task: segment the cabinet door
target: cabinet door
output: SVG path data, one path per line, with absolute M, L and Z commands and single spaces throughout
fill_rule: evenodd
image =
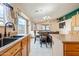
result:
M 79 52 L 66 52 L 65 51 L 64 56 L 79 56 Z
M 63 49 L 64 55 L 65 56 L 79 56 L 79 43 L 77 42 L 64 42 L 63 46 L 64 50 Z
M 22 41 L 22 56 L 27 56 L 27 48 L 28 50 L 27 43 L 27 38 L 24 38 Z
M 79 26 L 79 14 L 77 14 L 76 17 L 76 26 Z
M 74 16 L 73 15 L 72 20 L 71 26 L 76 26 L 76 17 Z
M 18 52 L 17 52 L 15 56 L 21 56 L 21 51 L 20 51 Z
M 28 56 L 30 52 L 30 34 L 28 37 Z
M 16 44 L 7 51 L 6 52 L 1 55 L 3 56 L 14 56 L 17 52 L 18 51 L 21 49 L 21 42 L 20 42 Z
M 67 52 L 79 52 L 79 43 L 73 42 L 74 43 L 70 42 L 72 43 L 64 43 L 64 51 Z

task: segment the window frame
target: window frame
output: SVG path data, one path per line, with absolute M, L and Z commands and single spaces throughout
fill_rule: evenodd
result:
M 9 20 L 8 19 L 7 15 L 8 13 L 6 12 L 10 12 L 11 14 L 11 8 L 13 11 L 13 7 L 11 6 L 7 3 L 0 3 L 1 6 L 3 6 L 3 17 L 0 17 L 0 19 L 4 19 L 2 20 L 0 20 L 0 22 L 3 22 L 3 25 L 0 25 L 1 26 L 5 26 L 5 24 L 7 21 L 11 21 Z M 8 11 L 8 8 L 10 8 L 10 11 Z M 12 16 L 11 17 L 12 19 Z
M 42 30 L 50 30 L 50 28 L 48 29 L 46 28 L 50 25 L 42 25 Z
M 3 17 L 0 16 L 0 19 L 4 19 L 2 20 L 0 20 L 1 23 L 2 21 L 3 25 L 0 25 L 0 26 L 4 26 L 5 22 L 5 18 L 4 15 L 5 17 L 4 13 L 5 15 L 4 8 L 4 4 L 0 3 L 1 6 L 3 6 L 3 12 L 2 10 L 3 14 Z
M 17 25 L 17 31 L 18 29 L 18 23 L 19 17 L 23 18 L 26 22 L 25 29 L 25 33 L 23 34 L 19 33 L 19 30 L 17 34 L 18 35 L 24 35 L 28 33 L 28 20 L 23 17 L 22 15 L 18 14 L 17 15 L 17 23 L 16 21 Z

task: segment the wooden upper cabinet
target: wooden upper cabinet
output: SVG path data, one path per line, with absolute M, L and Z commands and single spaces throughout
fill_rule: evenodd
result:
M 79 26 L 79 14 L 77 14 L 76 17 L 76 26 Z
M 72 21 L 71 26 L 75 27 L 73 26 L 79 26 L 79 14 L 76 15 L 72 17 Z
M 73 16 L 72 19 L 71 26 L 76 26 L 76 16 Z

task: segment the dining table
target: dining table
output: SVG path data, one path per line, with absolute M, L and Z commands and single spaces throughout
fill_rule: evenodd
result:
M 55 31 L 45 30 L 39 30 L 38 33 L 41 34 L 45 33 L 50 34 L 59 34 L 59 31 Z
M 55 31 L 45 30 L 39 30 L 38 33 L 40 35 L 35 35 L 35 37 L 34 44 L 36 42 L 36 38 L 37 38 L 44 35 L 49 36 L 47 35 L 54 34 L 59 34 L 59 31 Z

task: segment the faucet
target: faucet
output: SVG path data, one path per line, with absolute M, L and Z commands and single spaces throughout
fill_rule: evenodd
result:
M 8 22 L 5 24 L 4 33 L 4 37 L 8 36 L 7 35 L 6 31 L 7 27 L 12 28 L 13 28 L 13 31 L 15 31 L 15 27 L 13 23 L 12 22 Z

